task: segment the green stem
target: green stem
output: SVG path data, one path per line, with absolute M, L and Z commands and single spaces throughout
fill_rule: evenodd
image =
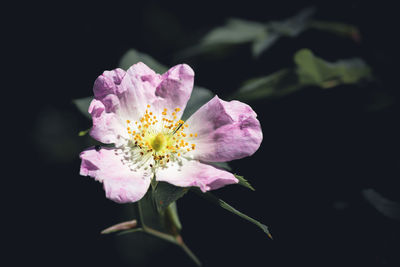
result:
M 135 229 L 137 231 L 142 231 L 148 234 L 174 244 L 182 248 L 185 252 L 196 264 L 196 265 L 200 266 L 202 265 L 200 261 L 195 255 L 186 245 L 183 241 L 182 237 L 178 234 L 174 235 L 167 234 L 147 226 L 146 225 L 143 219 L 143 209 L 140 200 L 138 203 L 138 211 L 140 220 L 141 228 Z

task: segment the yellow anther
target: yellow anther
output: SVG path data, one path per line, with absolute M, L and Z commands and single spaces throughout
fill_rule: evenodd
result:
M 150 105 L 148 103 L 147 108 L 150 108 Z
M 193 134 L 188 135 L 191 137 L 193 137 Z
M 194 136 L 197 137 L 197 133 L 195 133 Z
M 179 112 L 180 110 L 180 108 L 175 108 L 175 112 Z
M 126 121 L 129 125 L 130 121 L 130 120 L 126 120 Z

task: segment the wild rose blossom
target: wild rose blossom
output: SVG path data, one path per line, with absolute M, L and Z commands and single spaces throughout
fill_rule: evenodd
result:
M 239 182 L 233 174 L 210 165 L 206 162 L 226 162 L 251 155 L 259 148 L 262 138 L 262 131 L 255 112 L 247 105 L 238 101 L 225 102 L 216 96 L 194 113 L 185 123 L 181 117 L 192 92 L 194 80 L 194 71 L 186 64 L 177 65 L 162 75 L 156 73 L 143 63 L 139 62 L 125 71 L 119 68 L 105 72 L 97 78 L 94 84 L 94 97 L 88 110 L 94 123 L 89 135 L 105 144 L 114 144 L 114 147 L 90 148 L 80 153 L 81 163 L 80 174 L 91 177 L 103 183 L 107 198 L 119 203 L 136 202 L 144 196 L 150 186 L 151 180 L 164 181 L 177 186 L 184 187 L 197 186 L 204 192 Z

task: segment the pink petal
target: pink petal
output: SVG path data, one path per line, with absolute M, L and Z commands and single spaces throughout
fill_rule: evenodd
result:
M 111 71 L 104 71 L 102 75 L 99 76 L 96 80 L 94 84 L 93 90 L 94 92 L 95 98 L 101 100 L 106 96 L 110 94 L 114 94 L 114 95 L 118 93 L 119 89 L 118 89 L 121 82 L 126 73 L 125 71 L 119 68 L 116 69 Z
M 164 168 L 158 168 L 156 175 L 156 181 L 164 181 L 180 187 L 186 187 L 195 186 L 199 187 L 204 192 L 211 190 L 217 189 L 226 185 L 231 184 L 238 183 L 238 179 L 234 177 L 234 175 L 228 172 L 200 162 L 193 160 L 183 160 L 182 167 L 177 163 L 170 163 L 168 167 Z
M 88 111 L 92 114 L 93 122 L 93 128 L 91 132 L 92 137 L 103 143 L 113 143 L 118 144 L 122 142 L 121 138 L 127 136 L 126 125 L 126 120 L 137 121 L 145 112 L 147 105 L 151 105 L 154 113 L 161 113 L 164 108 L 168 109 L 170 114 L 176 107 L 181 108 L 176 117 L 181 115 L 190 96 L 193 86 L 194 72 L 189 66 L 184 64 L 178 65 L 172 68 L 162 76 L 156 73 L 143 63 L 139 62 L 129 68 L 126 72 L 121 69 L 116 69 L 112 71 L 106 71 L 95 80 L 94 89 L 95 100 Z
M 179 108 L 181 110 L 177 113 L 177 117 L 180 118 L 183 112 L 190 97 L 193 88 L 194 82 L 194 71 L 188 65 L 184 64 L 180 64 L 171 68 L 171 69 L 162 76 L 162 81 L 157 88 L 155 93 L 159 97 L 157 101 L 153 104 L 160 110 L 166 108 L 172 112 L 175 108 Z
M 216 96 L 203 106 L 187 120 L 188 127 L 185 131 L 188 133 L 197 133 L 198 137 L 191 140 L 196 144 L 196 149 L 186 154 L 187 156 L 204 161 L 215 162 L 219 162 L 230 161 L 252 155 L 259 147 L 263 137 L 260 124 L 256 117 L 256 113 L 252 110 L 250 106 L 238 101 L 232 101 L 228 102 L 221 100 Z
M 124 124 L 120 121 L 120 117 L 115 113 L 111 112 L 106 112 L 106 108 L 102 102 L 95 99 L 93 99 L 89 107 L 89 112 L 92 117 L 93 125 L 90 131 L 90 135 L 95 139 L 103 143 L 108 144 L 115 143 L 117 146 L 124 142 L 125 138 L 127 138 L 127 132 L 125 129 Z
M 111 148 L 103 148 L 98 151 L 92 148 L 84 151 L 80 154 L 80 158 L 82 159 L 80 171 L 81 175 L 94 177 L 92 178 L 103 183 L 106 193 L 106 197 L 118 203 L 122 203 L 135 202 L 141 199 L 147 191 L 149 187 L 152 174 L 149 170 L 138 169 L 134 170 L 132 166 L 125 162 L 123 157 L 117 149 Z

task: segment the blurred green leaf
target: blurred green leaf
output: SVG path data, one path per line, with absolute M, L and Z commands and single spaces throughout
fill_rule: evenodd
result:
M 159 182 L 157 186 L 154 191 L 154 198 L 157 208 L 158 212 L 162 212 L 163 211 L 172 203 L 183 196 L 188 190 L 188 188 L 182 187 L 178 187 L 168 183 L 164 182 Z
M 307 8 L 302 10 L 294 16 L 281 21 L 274 21 L 266 23 L 263 23 L 235 18 L 229 19 L 224 25 L 211 30 L 201 40 L 199 44 L 189 48 L 179 53 L 180 57 L 190 57 L 199 54 L 204 54 L 217 52 L 220 53 L 225 52 L 227 47 L 246 43 L 252 43 L 252 50 L 253 56 L 257 57 L 271 46 L 282 36 L 296 37 L 298 35 L 303 31 L 307 29 L 310 17 L 314 14 L 315 10 L 314 8 Z
M 156 72 L 161 74 L 167 71 L 168 69 L 167 67 L 157 61 L 152 57 L 144 53 L 142 53 L 134 49 L 130 49 L 123 55 L 119 62 L 118 66 L 123 69 L 126 70 L 134 64 L 141 62 L 145 63 L 145 64 Z
M 308 49 L 301 49 L 295 54 L 294 59 L 297 66 L 297 72 L 299 79 L 299 83 L 303 85 L 312 85 L 324 88 L 330 88 L 342 84 L 352 84 L 364 79 L 371 77 L 371 71 L 369 67 L 365 62 L 358 58 L 342 60 L 332 63 L 326 61 L 316 56 Z
M 268 23 L 265 31 L 263 35 L 259 35 L 254 41 L 252 46 L 252 50 L 253 56 L 257 57 L 275 43 L 279 38 L 283 36 L 292 37 L 296 37 L 305 30 L 307 29 L 311 17 L 315 12 L 315 8 L 310 7 L 302 10 L 294 16 L 284 20 L 280 21 L 273 21 Z
M 186 120 L 202 106 L 214 97 L 214 94 L 209 90 L 205 88 L 198 86 L 194 86 L 191 96 L 189 100 L 182 116 L 182 120 Z
M 91 119 L 91 117 L 88 111 L 90 104 L 93 99 L 93 97 L 83 97 L 85 98 L 81 98 L 72 100 L 73 103 L 82 114 L 88 118 Z
M 278 33 L 270 31 L 265 30 L 265 32 L 257 37 L 253 42 L 251 47 L 253 56 L 256 57 L 260 56 L 261 54 L 269 48 L 279 39 L 281 35 Z
M 308 27 L 310 18 L 315 12 L 315 8 L 311 7 L 310 8 L 306 8 L 297 13 L 296 15 L 287 19 L 280 21 L 274 21 L 269 23 L 268 25 L 269 29 L 273 30 L 275 32 L 279 33 L 284 36 L 296 37 Z
M 373 189 L 366 189 L 362 191 L 362 193 L 365 199 L 378 211 L 382 214 L 392 219 L 394 219 L 400 221 L 400 203 L 395 202 L 386 198 L 377 192 Z
M 309 27 L 312 28 L 333 33 L 339 35 L 339 36 L 348 37 L 352 39 L 356 42 L 360 42 L 361 40 L 361 36 L 359 30 L 356 26 L 349 24 L 338 22 L 332 22 L 313 20 L 314 21 L 310 21 Z
M 253 40 L 264 32 L 265 28 L 265 24 L 239 19 L 234 19 L 232 18 L 227 21 L 226 25 L 218 27 L 212 30 L 202 39 L 201 43 L 204 45 L 234 44 L 238 44 L 252 41 Z
M 224 201 L 218 198 L 212 194 L 208 192 L 204 193 L 199 190 L 200 189 L 194 188 L 194 193 L 195 191 L 198 195 L 212 203 L 217 205 L 222 208 L 227 210 L 232 213 L 256 225 L 260 228 L 266 233 L 268 237 L 272 239 L 272 237 L 269 231 L 267 226 L 252 218 L 248 216 L 237 210 Z
M 243 84 L 234 95 L 229 98 L 234 99 L 238 99 L 244 101 L 258 100 L 264 98 L 276 97 L 280 97 L 285 96 L 302 88 L 298 83 L 296 74 L 292 70 L 288 69 L 284 69 L 269 75 L 257 78 L 254 78 L 244 82 Z
M 227 162 L 207 162 L 207 164 L 211 165 L 218 168 L 223 169 L 230 171 L 232 170 L 232 169 Z
M 250 183 L 242 176 L 234 174 L 233 174 L 239 181 L 239 185 L 241 185 L 253 191 L 255 191 L 254 187 L 252 187 Z
M 245 81 L 241 87 L 230 98 L 245 101 L 258 100 L 263 98 L 280 97 L 293 93 L 307 86 L 318 86 L 322 88 L 331 88 L 343 84 L 354 84 L 363 80 L 367 80 L 372 77 L 370 67 L 362 60 L 358 58 L 339 60 L 334 63 L 328 62 L 316 56 L 308 49 L 300 49 L 294 56 L 294 60 L 296 64 L 296 69 L 285 69 L 278 71 L 266 76 L 255 78 Z

